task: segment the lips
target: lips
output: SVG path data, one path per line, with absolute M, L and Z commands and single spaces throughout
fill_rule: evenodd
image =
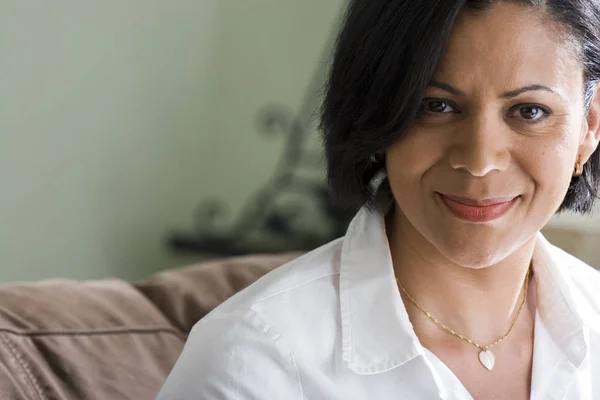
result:
M 461 219 L 472 222 L 488 222 L 499 218 L 508 212 L 518 200 L 521 196 L 499 197 L 484 199 L 474 199 L 438 193 L 443 202 L 452 214 Z
M 466 205 L 477 207 L 483 207 L 490 206 L 498 204 L 506 203 L 511 201 L 517 196 L 505 197 L 499 197 L 481 200 L 475 200 L 468 198 L 461 197 L 443 194 L 444 197 L 456 202 Z

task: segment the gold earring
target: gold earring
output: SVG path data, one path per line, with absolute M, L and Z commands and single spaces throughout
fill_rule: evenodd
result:
M 578 177 L 582 175 L 583 173 L 583 164 L 581 159 L 581 155 L 578 155 L 578 159 L 575 166 L 573 174 L 573 177 Z

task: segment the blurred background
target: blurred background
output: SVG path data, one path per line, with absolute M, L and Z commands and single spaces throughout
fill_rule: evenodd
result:
M 338 235 L 348 216 L 327 207 L 322 188 L 323 170 L 319 154 L 320 142 L 313 119 L 333 34 L 344 0 L 109 0 L 56 0 L 49 2 L 23 0 L 0 0 L 0 281 L 33 280 L 58 277 L 87 278 L 118 277 L 135 280 L 157 271 L 220 255 L 274 251 L 313 246 Z M 595 266 L 600 267 L 600 218 L 597 212 L 594 217 L 563 216 L 552 221 L 545 231 L 550 240 Z

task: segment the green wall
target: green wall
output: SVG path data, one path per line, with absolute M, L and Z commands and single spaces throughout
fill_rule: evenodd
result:
M 170 230 L 191 230 L 196 207 L 204 198 L 221 197 L 235 213 L 252 192 L 267 180 L 278 159 L 283 139 L 266 140 L 256 133 L 256 112 L 267 103 L 278 102 L 297 108 L 340 8 L 341 0 L 153 0 L 55 1 L 0 0 L 0 205 L 0 281 L 27 280 L 54 277 L 86 278 L 112 276 L 139 278 L 157 270 L 186 263 L 192 259 L 167 253 L 163 241 Z

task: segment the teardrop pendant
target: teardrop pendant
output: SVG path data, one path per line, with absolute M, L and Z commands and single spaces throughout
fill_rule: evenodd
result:
M 495 358 L 493 353 L 489 350 L 482 350 L 479 354 L 479 359 L 481 363 L 484 367 L 490 371 L 493 369 L 495 362 Z

